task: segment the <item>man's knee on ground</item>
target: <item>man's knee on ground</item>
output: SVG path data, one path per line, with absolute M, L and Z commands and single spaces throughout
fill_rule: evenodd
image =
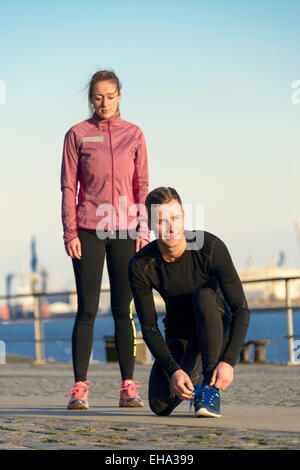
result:
M 167 404 L 158 399 L 153 398 L 149 398 L 149 404 L 151 409 L 156 415 L 161 416 L 166 416 L 170 414 L 172 412 L 173 408 L 169 408 L 171 407 Z

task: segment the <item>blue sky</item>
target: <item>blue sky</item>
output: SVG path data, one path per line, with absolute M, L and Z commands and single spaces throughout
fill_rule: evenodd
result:
M 0 104 L 1 212 L 2 216 L 1 237 L 0 290 L 4 293 L 6 272 L 18 273 L 29 270 L 31 236 L 36 236 L 39 265 L 47 267 L 53 287 L 67 288 L 74 283 L 71 262 L 64 250 L 60 217 L 61 194 L 59 181 L 63 138 L 70 126 L 88 117 L 87 93 L 86 86 L 92 74 L 98 69 L 111 68 L 119 75 L 122 85 L 121 116 L 141 126 L 145 134 L 149 155 L 150 189 L 162 185 L 176 187 L 184 202 L 192 205 L 203 204 L 205 229 L 220 236 L 227 245 L 238 269 L 243 268 L 251 252 L 253 265 L 268 266 L 272 255 L 277 259 L 281 250 L 285 253 L 287 266 L 300 267 L 300 256 L 294 226 L 294 221 L 300 221 L 299 184 L 300 105 L 291 104 L 292 82 L 300 79 L 300 34 L 299 29 L 300 1 L 229 1 L 225 0 L 143 1 L 60 0 L 42 1 L 0 0 L 0 80 L 5 83 L 6 95 L 5 104 Z

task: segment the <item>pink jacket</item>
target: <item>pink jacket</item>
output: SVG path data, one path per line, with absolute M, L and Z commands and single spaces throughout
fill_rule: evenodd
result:
M 119 113 L 108 119 L 102 119 L 95 113 L 91 118 L 71 127 L 65 136 L 61 172 L 62 208 L 63 237 L 65 244 L 78 236 L 78 228 L 105 230 L 121 230 L 136 229 L 140 220 L 147 220 L 144 205 L 148 190 L 148 165 L 146 145 L 142 130 L 137 126 L 120 118 Z M 149 232 L 140 232 L 139 237 L 148 239 Z M 78 181 L 80 185 L 76 202 Z

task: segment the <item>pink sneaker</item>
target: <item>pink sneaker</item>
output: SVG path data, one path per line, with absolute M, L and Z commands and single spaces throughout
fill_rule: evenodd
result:
M 83 382 L 82 381 L 76 382 L 74 386 L 69 392 L 72 395 L 67 407 L 68 409 L 79 410 L 89 409 L 88 400 L 88 393 L 89 393 L 88 389 L 93 384 L 89 381 L 87 380 Z
M 141 382 L 139 382 L 131 381 L 120 389 L 120 398 L 119 407 L 141 407 L 145 406 L 141 398 L 138 394 L 136 390 L 137 387 L 141 387 Z

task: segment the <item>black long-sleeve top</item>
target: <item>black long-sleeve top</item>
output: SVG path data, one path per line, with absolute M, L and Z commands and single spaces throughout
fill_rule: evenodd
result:
M 185 231 L 187 246 L 185 251 L 180 258 L 173 262 L 168 262 L 163 259 L 156 240 L 151 242 L 135 254 L 129 265 L 129 278 L 134 298 L 135 306 L 140 323 L 144 339 L 149 349 L 159 364 L 170 376 L 177 370 L 181 368 L 174 359 L 158 327 L 157 318 L 153 295 L 153 288 L 160 294 L 166 304 L 166 315 L 164 321 L 166 329 L 166 336 L 189 337 L 193 335 L 195 327 L 192 304 L 192 297 L 195 291 L 202 287 L 211 287 L 224 298 L 230 308 L 232 316 L 230 338 L 223 355 L 222 361 L 234 366 L 237 360 L 246 336 L 250 316 L 242 285 L 227 248 L 223 241 L 216 236 L 206 231 Z M 200 239 L 202 243 L 197 243 Z

